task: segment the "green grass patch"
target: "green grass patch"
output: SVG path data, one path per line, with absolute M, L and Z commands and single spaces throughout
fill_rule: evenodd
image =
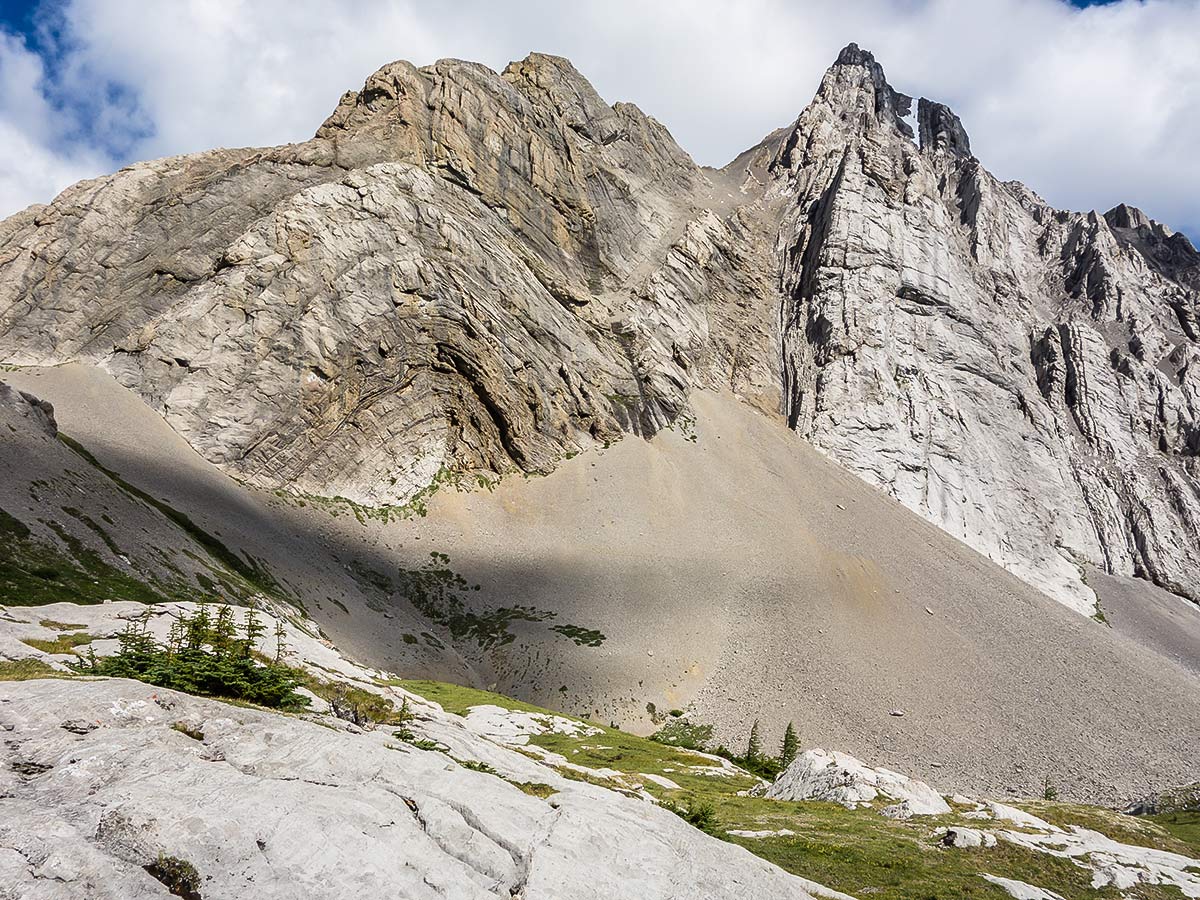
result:
M 508 780 L 512 784 L 524 793 L 528 795 L 544 799 L 558 793 L 558 789 L 544 783 L 534 782 L 520 782 Z
M 1067 900 L 1105 900 L 1122 896 L 1114 889 L 1095 890 L 1090 887 L 1090 873 L 1063 859 L 1023 849 L 1001 841 L 994 848 L 958 849 L 941 847 L 932 835 L 938 820 L 926 818 L 900 822 L 884 817 L 872 809 L 847 810 L 836 804 L 809 802 L 797 803 L 725 796 L 714 803 L 718 830 L 792 830 L 796 835 L 761 838 L 728 838 L 782 868 L 854 896 L 867 896 L 881 900 L 959 900 L 963 898 L 1011 898 L 1003 889 L 980 878 L 981 872 L 1018 880 L 1060 893 Z
M 65 601 L 92 605 L 110 599 L 126 599 L 145 603 L 162 602 L 168 599 L 163 593 L 107 563 L 102 557 L 56 523 L 48 524 L 66 547 L 66 553 L 48 541 L 37 538 L 25 524 L 0 508 L 0 604 L 16 606 L 36 606 Z
M 1078 826 L 1099 832 L 1115 840 L 1132 845 L 1168 850 L 1186 855 L 1195 854 L 1198 848 L 1176 838 L 1170 830 L 1157 821 L 1157 817 L 1142 817 L 1129 815 L 1113 810 L 1063 802 L 1048 802 L 1032 800 L 1020 802 L 1019 807 L 1059 827 Z
M 334 715 L 360 725 L 368 723 L 400 726 L 406 724 L 409 718 L 405 712 L 396 708 L 391 700 L 361 688 L 338 682 L 325 682 L 307 673 L 295 670 L 298 676 L 304 678 L 304 686 L 331 704 Z
M 31 658 L 23 658 L 16 660 L 0 660 L 0 681 L 23 681 L 44 678 L 57 678 L 72 677 L 67 673 L 55 670 L 42 660 Z
M 76 647 L 86 645 L 92 642 L 93 636 L 85 632 L 59 634 L 55 639 L 21 638 L 22 642 L 29 646 L 46 653 L 55 654 L 69 654 L 74 652 Z
M 204 734 L 201 730 L 181 721 L 173 722 L 170 727 L 174 730 L 196 741 L 202 742 L 204 739 Z
M 42 627 L 60 631 L 78 631 L 87 627 L 85 623 L 66 623 L 50 619 L 41 619 L 39 623 Z
M 707 801 L 700 801 L 685 805 L 678 804 L 669 801 L 662 804 L 665 808 L 673 812 L 698 829 L 712 835 L 719 835 L 718 827 L 715 815 L 715 809 L 712 803 Z
M 391 686 L 396 686 L 417 695 L 440 704 L 446 712 L 465 716 L 471 707 L 482 705 L 493 705 L 509 710 L 556 715 L 563 715 L 512 698 L 479 689 L 435 681 L 415 679 L 392 679 L 382 683 Z
M 650 740 L 666 745 L 696 750 L 703 750 L 712 742 L 713 728 L 709 725 L 699 725 L 691 723 L 680 717 L 674 717 L 650 736 Z
M 1193 858 L 1200 859 L 1200 811 L 1176 810 L 1144 817 L 1166 832 L 1185 849 L 1178 851 Z
M 567 735 L 560 732 L 531 736 L 528 743 L 561 755 L 570 763 L 594 769 L 605 768 L 615 770 L 635 781 L 640 780 L 650 793 L 661 799 L 679 798 L 681 791 L 690 793 L 697 803 L 753 787 L 758 780 L 748 775 L 717 776 L 695 771 L 718 766 L 718 763 L 682 749 L 671 748 L 616 729 L 602 728 L 599 735 Z M 679 785 L 680 791 L 664 788 L 647 779 L 638 779 L 643 774 L 660 775 Z

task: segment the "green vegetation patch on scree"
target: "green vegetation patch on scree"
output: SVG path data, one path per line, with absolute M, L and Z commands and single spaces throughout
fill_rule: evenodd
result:
M 29 646 L 46 653 L 55 654 L 67 654 L 74 653 L 76 647 L 82 646 L 92 643 L 93 636 L 85 632 L 59 634 L 53 639 L 23 638 L 22 642 Z
M 23 658 L 15 660 L 0 660 L 0 681 L 22 681 L 45 678 L 70 677 L 69 673 L 59 672 L 41 660 L 33 658 Z
M 416 679 L 393 679 L 382 683 L 391 686 L 395 686 L 440 704 L 446 712 L 465 716 L 472 706 L 493 705 L 509 710 L 557 715 L 563 715 L 505 696 L 480 689 L 440 682 Z
M 166 601 L 164 595 L 104 561 L 102 557 L 60 527 L 50 526 L 69 549 L 64 552 L 49 542 L 36 537 L 24 523 L 0 509 L 0 605 L 34 606 L 66 601 L 87 604 L 99 603 L 109 599 L 125 599 L 148 603 Z
M 455 640 L 473 641 L 480 649 L 487 650 L 513 643 L 517 636 L 509 627 L 517 622 L 542 623 L 556 618 L 558 613 L 529 606 L 506 606 L 478 612 L 467 599 L 470 592 L 480 591 L 480 585 L 471 585 L 449 566 L 450 558 L 444 553 L 432 550 L 423 565 L 415 569 L 401 569 L 398 573 L 397 584 L 399 592 L 428 620 L 447 630 Z M 570 624 L 555 624 L 547 627 L 581 646 L 598 647 L 605 641 L 605 635 L 598 631 Z
M 132 484 L 114 471 L 107 468 L 79 442 L 60 432 L 58 436 L 61 441 L 130 496 L 154 508 L 177 526 L 207 551 L 210 556 L 232 572 L 241 577 L 253 591 L 285 597 L 285 592 L 263 564 L 256 560 L 247 560 L 235 553 L 217 538 L 197 525 L 190 517 Z
M 1200 859 L 1200 811 L 1172 811 L 1144 817 L 1167 832 L 1177 841 L 1188 848 L 1185 855 Z

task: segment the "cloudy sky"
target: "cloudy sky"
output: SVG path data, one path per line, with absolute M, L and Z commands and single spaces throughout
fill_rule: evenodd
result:
M 569 56 L 608 101 L 630 100 L 665 123 L 699 162 L 720 165 L 799 113 L 841 46 L 853 40 L 876 54 L 897 90 L 950 103 L 965 122 L 975 152 L 997 176 L 1020 179 L 1059 207 L 1102 210 L 1124 200 L 1200 238 L 1200 0 L 1124 0 L 1093 4 L 1060 0 L 630 0 L 528 2 L 368 0 L 0 0 L 0 216 L 49 198 L 77 179 L 115 170 L 132 161 L 223 146 L 269 145 L 308 138 L 346 89 L 357 88 L 380 64 L 402 57 L 423 64 L 447 56 L 478 60 L 498 69 L 534 49 Z

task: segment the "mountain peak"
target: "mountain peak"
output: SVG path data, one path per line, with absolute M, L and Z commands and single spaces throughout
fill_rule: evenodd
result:
M 893 126 L 906 136 L 913 137 L 912 128 L 903 120 L 911 111 L 912 98 L 893 89 L 888 82 L 883 69 L 871 52 L 862 49 L 855 43 L 849 43 L 839 54 L 835 61 L 826 72 L 816 96 L 842 112 L 843 119 L 852 112 L 859 111 L 866 114 L 860 121 L 864 124 L 872 120 L 881 124 Z
M 1141 209 L 1121 203 L 1104 214 L 1105 219 L 1111 227 L 1134 229 L 1141 227 L 1151 228 L 1155 223 Z
M 870 51 L 862 50 L 856 43 L 851 42 L 842 49 L 834 63 L 835 66 L 873 66 L 878 64 Z
M 500 75 L 527 96 L 545 104 L 559 115 L 569 127 L 600 143 L 610 142 L 620 130 L 619 120 L 612 107 L 603 100 L 588 80 L 564 57 L 534 52 L 521 60 L 510 63 Z

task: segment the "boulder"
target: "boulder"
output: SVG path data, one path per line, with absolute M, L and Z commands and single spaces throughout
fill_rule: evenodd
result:
M 949 805 L 933 788 L 922 782 L 884 768 L 875 769 L 844 753 L 815 749 L 802 752 L 777 778 L 767 791 L 767 798 L 786 800 L 821 800 L 839 803 L 851 809 L 871 804 L 879 798 L 897 801 L 897 805 L 886 808 L 883 813 L 903 819 L 913 815 L 936 815 L 951 812 Z

